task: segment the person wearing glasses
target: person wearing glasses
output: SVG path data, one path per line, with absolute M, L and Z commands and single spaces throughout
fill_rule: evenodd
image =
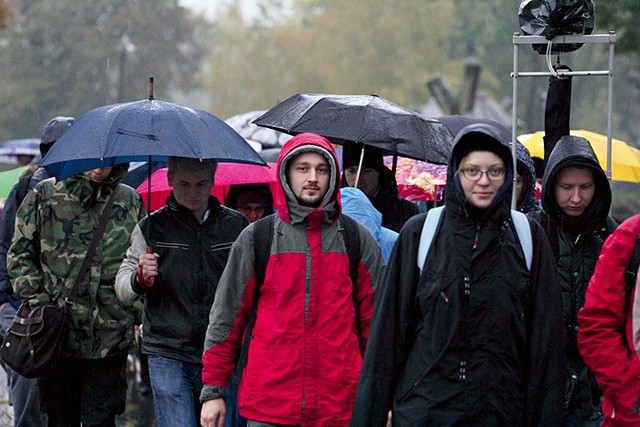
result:
M 418 266 L 418 256 L 426 214 L 420 214 L 410 219 L 401 230 L 375 301 L 373 318 L 357 391 L 351 426 L 384 427 L 390 415 L 393 426 L 471 425 L 556 426 L 561 423 L 564 370 L 561 292 L 551 249 L 542 228 L 533 221 L 527 221 L 531 231 L 532 261 L 528 267 L 512 220 L 511 201 L 514 170 L 508 141 L 491 124 L 473 124 L 464 128 L 456 137 L 448 165 L 445 206 L 421 272 Z
M 527 215 L 541 224 L 550 242 L 562 286 L 564 310 L 564 325 L 567 336 L 565 355 L 567 364 L 565 406 L 565 426 L 599 426 L 605 419 L 616 418 L 609 400 L 605 404 L 604 418 L 601 412 L 602 393 L 592 372 L 587 368 L 578 347 L 578 312 L 584 306 L 587 287 L 594 272 L 601 249 L 606 239 L 617 228 L 617 223 L 609 214 L 611 206 L 612 194 L 609 182 L 588 140 L 579 136 L 567 135 L 560 138 L 548 158 L 542 181 L 542 210 Z

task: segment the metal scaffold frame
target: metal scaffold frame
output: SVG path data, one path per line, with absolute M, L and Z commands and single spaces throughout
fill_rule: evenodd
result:
M 607 178 L 611 180 L 612 138 L 613 81 L 614 49 L 616 38 L 614 31 L 607 34 L 577 35 L 565 35 L 557 36 L 551 40 L 552 45 L 563 44 L 577 44 L 608 43 L 609 49 L 608 70 L 586 70 L 580 71 L 558 70 L 556 76 L 608 76 L 607 125 L 607 149 L 606 172 Z M 548 44 L 549 40 L 542 36 L 527 36 L 516 33 L 513 36 L 513 71 L 511 75 L 513 81 L 512 106 L 512 141 L 517 141 L 517 118 L 518 96 L 518 77 L 552 77 L 551 71 L 520 71 L 518 64 L 520 45 Z M 516 143 L 511 145 L 515 171 L 516 165 Z M 514 194 L 512 205 L 515 209 L 515 175 L 513 188 Z

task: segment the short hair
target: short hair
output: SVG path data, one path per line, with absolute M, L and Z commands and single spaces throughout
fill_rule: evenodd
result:
M 172 176 L 177 170 L 190 171 L 207 174 L 208 173 L 214 176 L 217 169 L 217 161 L 214 159 L 202 159 L 183 157 L 172 156 L 168 158 L 168 176 Z

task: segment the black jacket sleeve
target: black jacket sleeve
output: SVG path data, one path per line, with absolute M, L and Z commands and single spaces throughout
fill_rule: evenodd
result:
M 359 382 L 351 425 L 365 427 L 385 426 L 388 412 L 391 408 L 397 381 L 403 369 L 412 345 L 415 328 L 415 319 L 413 306 L 419 275 L 416 259 L 420 235 L 426 214 L 422 214 L 411 218 L 405 226 L 399 236 L 389 261 L 383 282 L 375 297 L 373 318 Z
M 528 352 L 530 358 L 526 366 L 525 414 L 527 426 L 547 426 L 560 425 L 562 419 L 566 369 L 565 350 L 565 332 L 563 316 L 562 293 L 552 250 L 541 226 L 530 219 L 533 239 L 534 255 L 531 271 L 532 288 L 530 318 L 528 322 L 529 345 Z

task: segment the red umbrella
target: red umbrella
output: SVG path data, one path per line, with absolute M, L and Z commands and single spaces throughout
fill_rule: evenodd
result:
M 224 204 L 230 185 L 267 183 L 271 184 L 273 192 L 276 180 L 276 167 L 275 163 L 268 163 L 268 167 L 250 164 L 226 163 L 219 163 L 217 169 L 215 176 L 215 184 L 211 191 L 211 194 L 217 196 Z M 167 168 L 162 168 L 155 171 L 151 176 L 151 211 L 156 210 L 162 207 L 166 204 L 166 199 L 172 190 L 167 181 Z M 137 189 L 143 200 L 147 209 L 148 180 L 145 180 Z

